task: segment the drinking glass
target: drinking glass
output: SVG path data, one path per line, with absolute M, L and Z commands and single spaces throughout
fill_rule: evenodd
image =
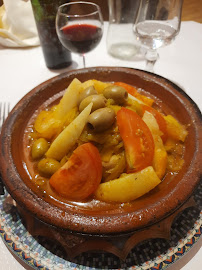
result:
M 56 18 L 56 31 L 59 39 L 65 48 L 72 52 L 80 54 L 83 59 L 83 66 L 86 67 L 85 53 L 89 52 L 95 48 L 99 43 L 102 37 L 103 33 L 103 19 L 99 5 L 89 2 L 78 1 L 80 2 L 73 2 L 64 4 L 59 7 Z
M 137 15 L 140 0 L 108 0 L 109 16 L 109 22 L 107 34 L 107 47 L 108 53 L 114 57 L 125 60 L 130 60 L 138 53 L 139 49 L 139 44 L 137 44 L 136 38 L 133 32 L 133 27 L 134 19 Z
M 141 0 L 137 18 L 134 25 L 134 31 L 137 38 L 141 43 L 143 47 L 147 50 L 145 56 L 147 62 L 146 66 L 146 70 L 153 72 L 154 65 L 158 57 L 157 49 L 166 45 L 170 44 L 175 38 L 178 34 L 180 30 L 181 19 L 181 15 L 183 0 Z

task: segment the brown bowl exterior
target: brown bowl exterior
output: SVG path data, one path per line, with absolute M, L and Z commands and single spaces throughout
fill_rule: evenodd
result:
M 97 67 L 70 71 L 60 75 L 49 80 L 41 84 L 28 93 L 13 109 L 3 126 L 0 140 L 1 146 L 1 152 L 0 163 L 2 178 L 9 193 L 18 204 L 38 219 L 52 226 L 77 233 L 96 235 L 114 235 L 132 232 L 144 228 L 161 220 L 174 212 L 190 197 L 200 181 L 201 173 L 201 150 L 202 142 L 201 115 L 200 111 L 194 102 L 177 86 L 166 79 L 150 73 L 134 69 L 118 67 Z M 62 92 L 76 76 L 82 82 L 91 79 L 95 79 L 108 82 L 111 81 L 121 81 L 141 88 L 155 96 L 162 102 L 163 109 L 166 113 L 170 113 L 174 116 L 183 124 L 188 125 L 188 136 L 185 143 L 186 149 L 184 158 L 185 162 L 183 168 L 177 175 L 167 178 L 157 187 L 153 191 L 129 204 L 121 208 L 119 204 L 114 204 L 110 210 L 91 211 L 83 209 L 76 209 L 67 205 L 63 207 L 57 206 L 44 199 L 43 194 L 38 193 L 35 188 L 28 180 L 28 175 L 23 162 L 22 152 L 23 144 L 23 135 L 30 119 L 37 110 L 41 106 L 49 99 Z

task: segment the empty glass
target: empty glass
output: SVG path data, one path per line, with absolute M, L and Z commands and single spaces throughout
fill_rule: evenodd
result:
M 161 47 L 169 44 L 173 41 L 180 31 L 181 17 L 182 6 L 183 0 L 141 0 L 140 6 L 138 14 L 136 21 L 134 25 L 134 31 L 137 38 L 141 43 L 147 50 L 145 57 L 147 61 L 146 70 L 153 71 L 153 67 L 158 57 L 157 49 Z
M 122 59 L 131 59 L 137 52 L 139 48 L 139 45 L 136 40 L 133 31 L 133 25 L 136 18 L 140 0 L 108 0 L 109 14 L 109 24 L 107 36 L 107 47 L 108 53 L 115 57 Z

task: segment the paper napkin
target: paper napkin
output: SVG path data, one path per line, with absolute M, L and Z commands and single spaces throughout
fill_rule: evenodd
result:
M 28 0 L 3 0 L 3 4 L 0 8 L 0 44 L 7 47 L 20 47 L 37 46 L 40 44 L 39 40 L 36 26 L 32 9 L 31 2 Z

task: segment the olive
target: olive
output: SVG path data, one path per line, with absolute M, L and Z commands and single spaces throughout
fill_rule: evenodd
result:
M 96 132 L 100 132 L 106 130 L 111 127 L 115 120 L 115 113 L 113 109 L 106 107 L 104 108 L 102 108 L 95 111 L 89 115 L 87 125 L 90 129 Z
M 39 172 L 42 176 L 50 177 L 52 175 L 61 167 L 60 162 L 59 162 L 56 160 L 52 158 L 45 158 L 41 160 L 40 160 L 38 164 L 38 168 Z
M 79 97 L 79 102 L 80 104 L 82 100 L 91 95 L 93 95 L 98 94 L 95 88 L 93 87 L 95 86 L 90 86 L 86 88 L 81 92 L 81 93 Z
M 128 93 L 127 92 L 124 88 L 120 86 L 113 85 L 111 86 L 106 87 L 103 91 L 103 95 L 108 99 L 113 99 L 116 104 L 120 105 L 125 103 L 128 97 Z
M 31 155 L 32 153 L 32 158 L 34 159 L 38 159 L 42 157 L 46 152 L 48 150 L 49 146 L 48 142 L 44 138 L 40 138 L 38 139 L 33 143 L 32 148 Z
M 79 110 L 80 112 L 84 110 L 86 106 L 87 107 L 92 101 L 93 105 L 91 111 L 92 112 L 100 108 L 106 107 L 105 106 L 107 101 L 103 95 L 91 95 L 82 100 L 81 104 L 80 102 Z

